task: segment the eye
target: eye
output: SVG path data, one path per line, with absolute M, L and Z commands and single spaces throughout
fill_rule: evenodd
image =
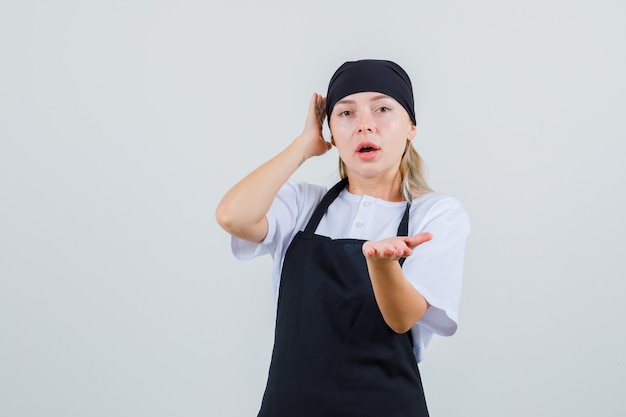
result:
M 352 112 L 348 110 L 343 110 L 345 111 L 342 111 L 337 115 L 341 116 L 346 117 L 351 115 L 352 113 Z
M 390 108 L 385 106 L 382 106 L 378 108 L 379 113 L 380 112 L 384 112 L 383 113 L 387 112 L 391 110 Z

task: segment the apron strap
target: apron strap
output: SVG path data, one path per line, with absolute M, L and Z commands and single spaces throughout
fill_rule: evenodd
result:
M 344 178 L 334 185 L 325 195 L 314 211 L 303 233 L 306 236 L 311 237 L 315 232 L 322 218 L 330 205 L 338 196 L 348 183 L 348 178 Z M 411 206 L 411 202 L 407 202 L 406 208 L 398 228 L 397 236 L 408 236 L 409 214 Z M 399 259 L 400 265 L 404 263 L 405 258 Z
M 406 208 L 402 219 L 400 224 L 399 225 L 397 233 L 397 236 L 408 236 L 409 213 L 411 207 L 411 203 L 407 202 Z
M 316 230 L 319 223 L 330 205 L 342 191 L 348 183 L 348 179 L 344 178 L 332 187 L 326 194 L 318 205 L 308 223 L 304 231 L 304 235 L 310 237 L 314 234 Z
M 408 236 L 409 213 L 410 211 L 411 206 L 411 202 L 407 202 L 406 208 L 401 222 L 399 225 L 398 229 L 397 236 Z M 406 258 L 400 258 L 399 260 L 400 266 L 402 266 Z

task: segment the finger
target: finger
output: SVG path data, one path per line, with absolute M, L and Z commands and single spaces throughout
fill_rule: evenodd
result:
M 402 257 L 406 257 L 410 256 L 412 252 L 411 248 L 410 248 L 402 242 L 402 246 L 400 246 L 396 247 L 394 254 L 396 258 Z
M 375 254 L 376 252 L 375 248 L 370 245 L 368 245 L 367 243 L 363 245 L 362 250 L 363 254 L 366 256 L 371 256 Z
M 388 246 L 383 249 L 383 254 L 387 257 L 389 257 L 395 255 L 397 248 Z
M 317 93 L 313 93 L 310 100 L 309 104 L 308 113 L 308 118 L 310 122 L 319 118 L 318 106 L 317 105 Z
M 310 108 L 317 108 L 318 97 L 319 95 L 315 92 L 314 92 L 311 97 L 310 102 Z
M 410 256 L 413 252 L 413 250 L 407 245 L 403 245 L 402 247 L 398 247 L 393 254 L 397 257 L 406 257 Z
M 404 241 L 408 247 L 412 249 L 421 244 L 431 240 L 433 235 L 429 232 L 423 232 L 415 235 L 404 238 Z

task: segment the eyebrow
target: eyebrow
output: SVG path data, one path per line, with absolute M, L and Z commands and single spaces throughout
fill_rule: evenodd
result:
M 375 96 L 370 99 L 370 102 L 373 102 L 382 99 L 387 99 L 392 98 L 389 96 L 384 94 L 380 94 Z M 344 99 L 338 101 L 336 104 L 351 104 L 355 103 L 355 101 L 350 99 Z

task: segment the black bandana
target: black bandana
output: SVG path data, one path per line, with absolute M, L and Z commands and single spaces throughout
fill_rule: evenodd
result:
M 412 86 L 409 76 L 399 65 L 391 61 L 383 60 L 369 60 L 363 60 L 346 62 L 335 72 L 330 81 L 327 94 L 326 111 L 329 123 L 332 110 L 337 102 L 348 95 L 361 92 L 376 92 L 385 94 L 395 99 L 406 110 L 415 125 L 416 121 Z

